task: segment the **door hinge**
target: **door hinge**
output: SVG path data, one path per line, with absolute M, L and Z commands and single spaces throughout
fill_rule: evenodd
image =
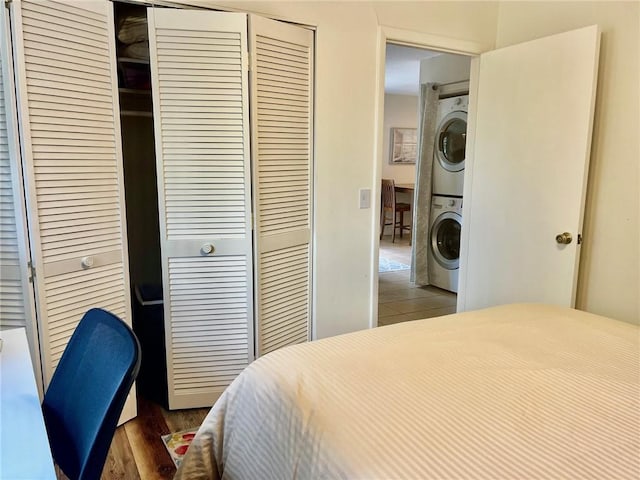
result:
M 34 283 L 35 278 L 36 274 L 36 270 L 31 261 L 28 262 L 29 276 L 28 280 L 30 283 Z

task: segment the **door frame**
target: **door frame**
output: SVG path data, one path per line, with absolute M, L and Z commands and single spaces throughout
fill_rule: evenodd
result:
M 371 232 L 377 232 L 379 221 L 383 152 L 384 126 L 384 99 L 386 52 L 386 44 L 391 43 L 448 53 L 464 55 L 471 57 L 469 92 L 469 104 L 467 120 L 467 160 L 473 158 L 473 140 L 475 132 L 475 122 L 479 66 L 479 55 L 494 48 L 494 44 L 475 42 L 397 28 L 379 24 L 377 34 L 377 75 L 375 89 L 374 114 L 374 154 L 375 166 L 372 179 L 373 183 L 374 208 L 371 212 Z M 376 327 L 378 322 L 379 254 L 379 234 L 371 234 L 371 283 L 370 288 L 371 306 L 369 328 Z M 463 196 L 470 198 L 470 184 L 473 162 L 465 161 Z M 467 249 L 464 244 L 468 239 L 468 232 L 462 228 L 460 266 L 466 263 Z M 462 305 L 460 293 L 464 291 L 464 282 L 461 277 L 458 288 L 458 309 Z M 471 203 L 465 202 L 463 209 L 463 218 Z

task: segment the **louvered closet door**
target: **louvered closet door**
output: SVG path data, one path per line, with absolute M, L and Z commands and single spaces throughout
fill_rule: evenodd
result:
M 17 115 L 15 109 L 15 99 L 8 19 L 6 8 L 0 8 L 0 329 L 26 327 L 32 353 L 33 363 L 36 368 L 36 379 L 39 375 L 39 359 L 37 331 L 33 322 L 33 291 L 29 282 L 28 255 L 26 228 L 26 213 L 24 209 L 24 202 L 17 130 Z
M 163 275 L 169 402 L 170 408 L 184 408 L 210 405 L 253 357 L 252 264 L 250 216 L 250 171 L 248 141 L 247 43 L 245 14 L 149 9 L 149 19 Z
M 257 309 L 257 354 L 262 355 L 281 347 L 308 341 L 310 334 L 311 252 L 310 238 L 312 194 L 312 140 L 313 32 L 307 29 L 250 15 L 252 137 L 253 184 L 256 237 Z
M 45 384 L 49 382 L 69 338 L 83 314 L 93 306 L 107 309 L 126 321 L 130 321 L 130 309 L 121 154 L 115 61 L 112 4 L 107 1 L 62 2 L 58 1 L 24 0 L 12 3 L 16 29 L 16 43 L 23 145 L 32 253 L 36 268 L 37 311 L 40 330 Z

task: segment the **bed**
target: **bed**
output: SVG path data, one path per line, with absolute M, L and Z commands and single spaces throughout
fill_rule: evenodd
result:
M 509 479 L 556 478 L 640 478 L 640 438 L 639 327 L 575 310 L 532 304 L 518 304 L 404 323 L 340 336 L 282 349 L 256 360 L 229 386 L 208 414 L 176 475 L 177 480 L 212 478 L 238 479 L 341 478 L 355 479 L 414 478 L 460 479 L 465 478 Z

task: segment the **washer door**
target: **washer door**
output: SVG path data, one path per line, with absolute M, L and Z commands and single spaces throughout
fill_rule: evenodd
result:
M 455 111 L 450 113 L 443 119 L 438 128 L 436 139 L 437 144 L 436 149 L 436 154 L 439 162 L 446 171 L 453 172 L 457 172 L 464 169 L 465 159 L 467 120 L 467 113 L 463 111 Z
M 432 225 L 431 232 L 431 251 L 436 261 L 444 268 L 451 270 L 458 269 L 459 265 L 460 240 L 461 228 L 461 215 L 451 211 L 443 213 L 437 217 Z

